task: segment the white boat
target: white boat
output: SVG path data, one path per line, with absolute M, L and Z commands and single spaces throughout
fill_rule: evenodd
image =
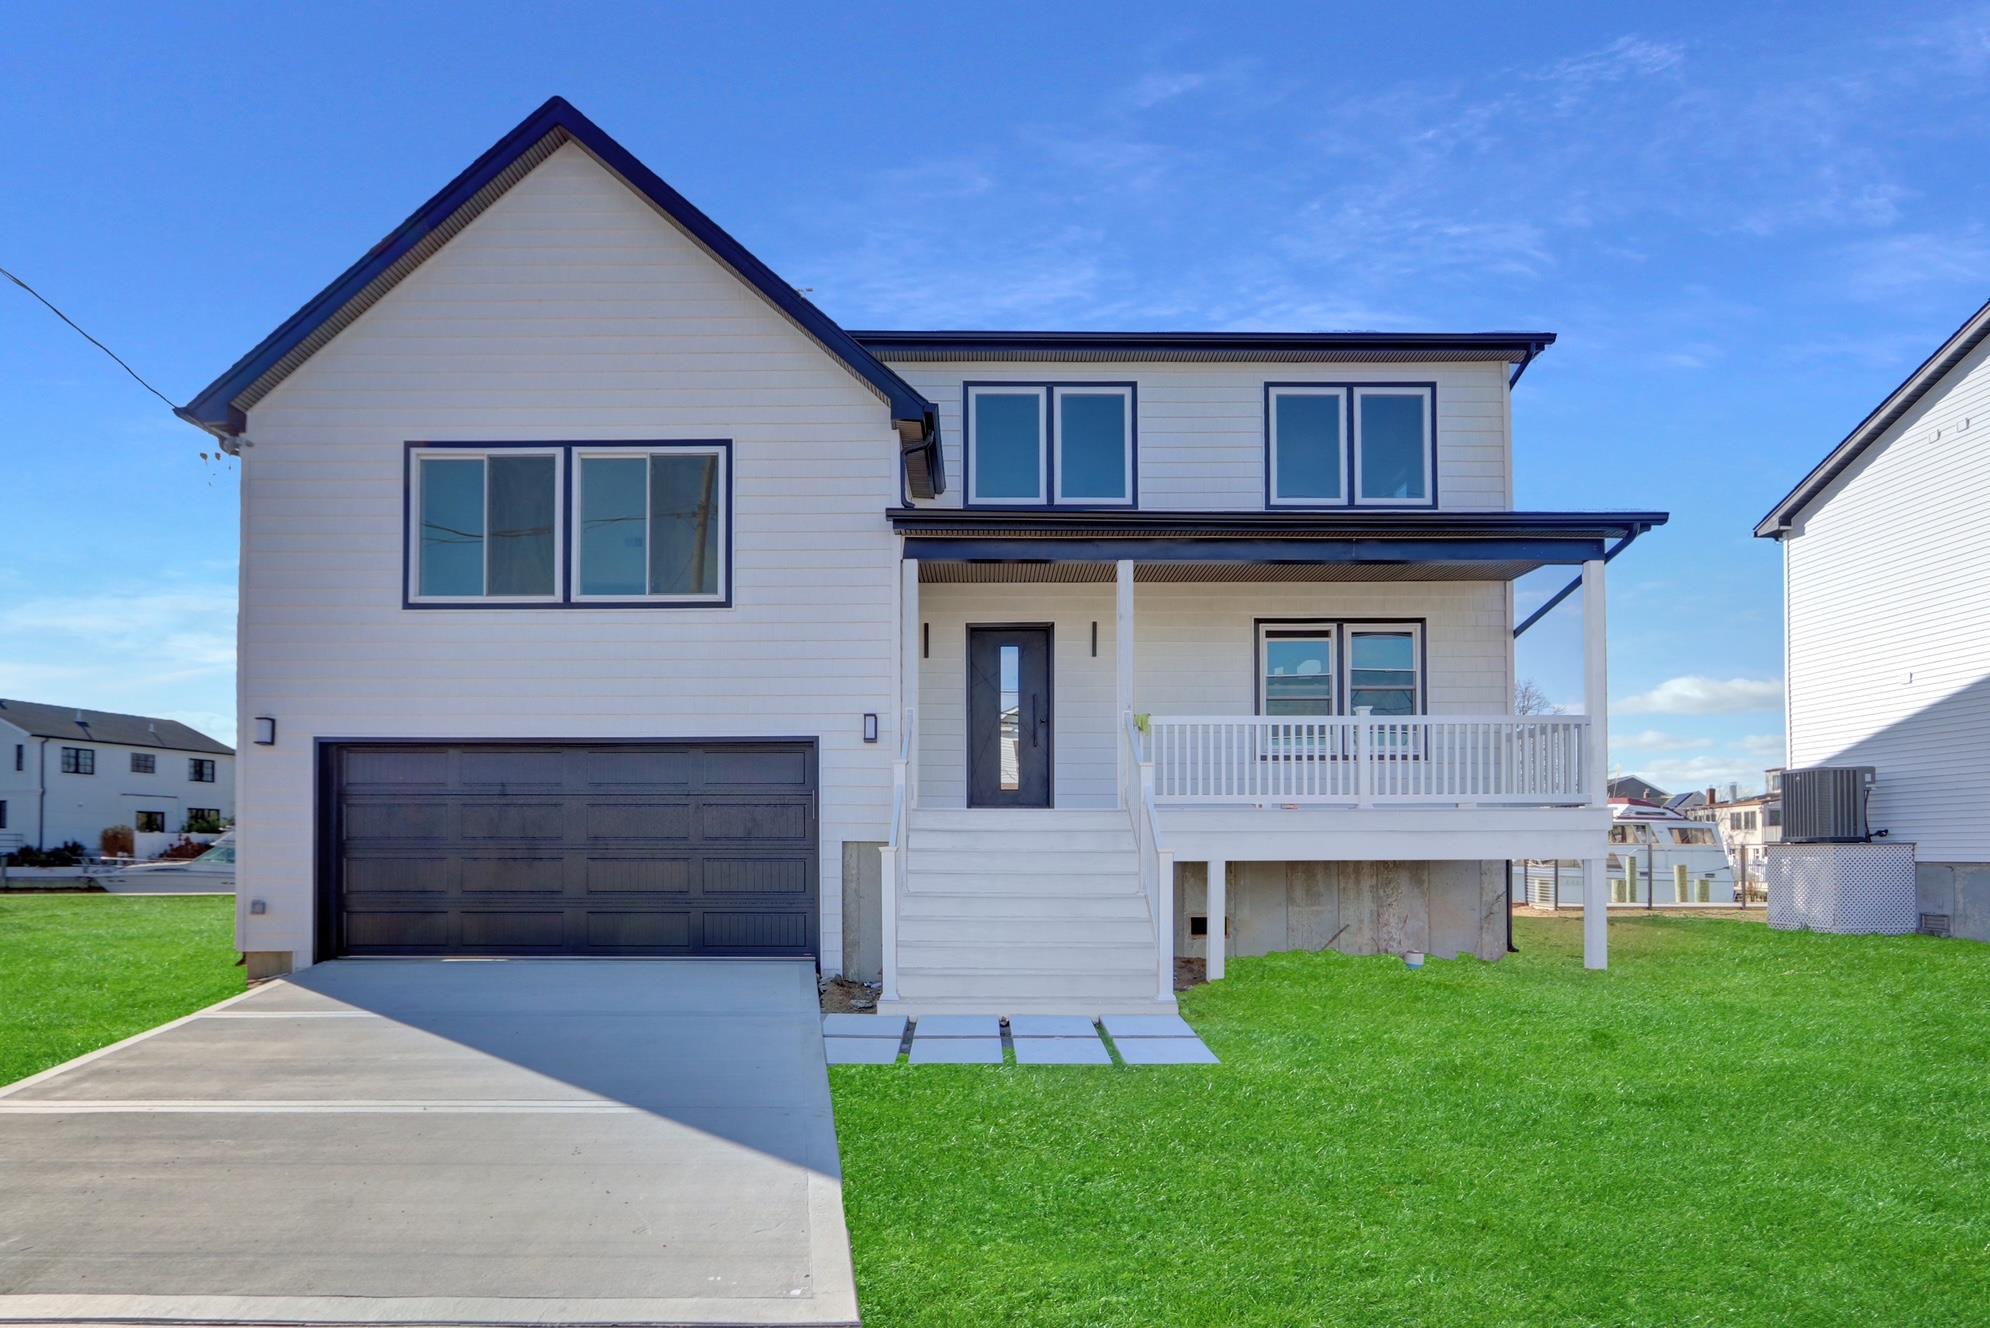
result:
M 1732 869 L 1714 824 L 1690 819 L 1662 805 L 1634 798 L 1612 798 L 1605 879 L 1611 907 L 1655 909 L 1735 905 L 1737 900 Z M 1538 908 L 1580 907 L 1584 899 L 1580 863 L 1531 861 L 1524 864 L 1526 900 Z

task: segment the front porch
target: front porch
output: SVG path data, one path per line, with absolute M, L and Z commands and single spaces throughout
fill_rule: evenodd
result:
M 1623 520 L 1500 533 L 1513 514 L 1479 514 L 1451 540 L 1417 546 L 1341 530 L 1322 539 L 1319 518 L 1278 540 L 1203 535 L 1030 538 L 1044 516 L 924 511 L 901 518 L 906 557 L 901 587 L 902 713 L 893 836 L 885 851 L 885 999 L 896 1000 L 897 924 L 906 904 L 932 921 L 931 876 L 920 864 L 919 829 L 944 813 L 949 835 L 985 824 L 992 836 L 949 843 L 991 874 L 997 861 L 1024 852 L 1045 900 L 1063 900 L 1057 838 L 1078 814 L 1114 814 L 1110 846 L 1090 824 L 1092 866 L 1119 863 L 1125 872 L 1104 885 L 1142 898 L 1150 932 L 1150 1000 L 1171 1003 L 1179 863 L 1206 863 L 1209 918 L 1223 918 L 1228 863 L 1480 863 L 1541 856 L 1600 861 L 1607 826 L 1602 725 L 1586 715 L 1512 715 L 1510 579 L 1542 565 L 1582 568 L 1588 698 L 1604 695 L 1603 586 L 1606 535 L 1637 523 Z M 1268 667 L 1272 639 L 1316 647 L 1326 664 Z M 1212 922 L 1207 939 L 1211 978 L 1223 974 L 1225 928 Z M 980 886 L 967 871 L 946 879 L 947 895 L 967 900 Z M 1288 695 L 1311 685 L 1323 713 L 1294 713 Z M 1591 960 L 1603 964 L 1601 926 Z

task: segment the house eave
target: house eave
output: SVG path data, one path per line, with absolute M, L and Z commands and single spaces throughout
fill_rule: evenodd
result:
M 1424 362 L 1488 362 L 1524 365 L 1554 343 L 1556 334 L 1541 332 L 1431 333 L 1159 332 L 1101 332 L 946 330 L 855 330 L 850 335 L 879 359 L 897 362 L 1035 361 L 1054 362 L 1342 362 L 1401 363 Z

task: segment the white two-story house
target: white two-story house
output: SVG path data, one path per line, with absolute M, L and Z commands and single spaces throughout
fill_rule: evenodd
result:
M 1990 940 L 1990 674 L 1990 612 L 1986 612 L 1985 569 L 1990 566 L 1990 528 L 1976 499 L 1990 490 L 1990 303 L 1980 307 L 1762 518 L 1754 533 L 1782 545 L 1786 610 L 1786 718 L 1789 767 L 1870 766 L 1875 773 L 1867 811 L 1871 831 L 1914 845 L 1918 911 L 1925 927 L 1980 941 Z
M 1175 956 L 1299 946 L 1500 956 L 1509 858 L 1601 859 L 1605 844 L 1603 561 L 1664 514 L 1513 511 L 1510 392 L 1548 334 L 852 332 L 838 326 L 571 106 L 544 105 L 181 411 L 242 458 L 241 687 L 245 772 L 239 857 L 240 943 L 259 971 L 373 954 L 815 955 L 828 971 L 873 956 L 887 1008 L 1111 1011 L 1169 1006 Z M 1590 717 L 1513 715 L 1513 579 L 1546 566 L 1583 579 Z

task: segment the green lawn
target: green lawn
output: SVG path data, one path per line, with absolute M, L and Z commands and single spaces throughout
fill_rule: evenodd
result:
M 243 991 L 244 971 L 234 965 L 232 896 L 152 897 L 72 894 L 37 896 L 0 894 L 0 1084 L 5 1084 Z
M 930 1324 L 1982 1324 L 1990 1321 L 1990 945 L 1947 941 L 1786 935 L 1736 921 L 1644 918 L 1612 922 L 1610 973 L 1582 971 L 1578 920 L 1517 921 L 1518 954 L 1499 964 L 1434 961 L 1419 975 L 1392 959 L 1297 954 L 1234 962 L 1230 979 L 1186 994 L 1182 1009 L 1225 1063 L 1218 1069 L 839 1067 L 832 1074 L 858 1280 L 867 1328 Z

